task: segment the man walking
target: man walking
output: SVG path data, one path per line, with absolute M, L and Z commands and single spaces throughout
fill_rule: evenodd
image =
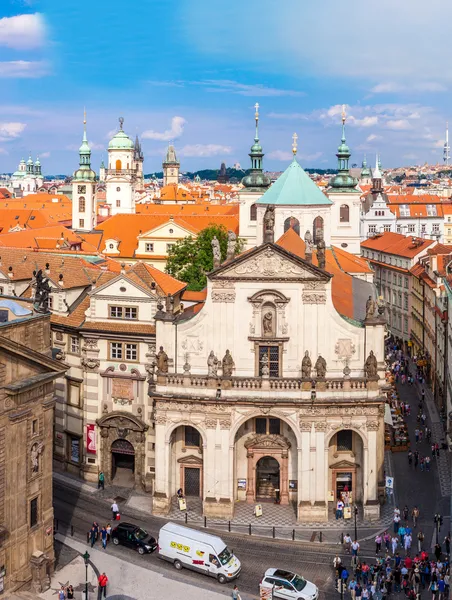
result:
M 104 490 L 104 486 L 105 478 L 103 471 L 100 471 L 98 478 L 98 489 L 100 489 Z
M 422 546 L 424 539 L 424 534 L 421 532 L 423 531 L 419 531 L 418 535 L 417 533 L 418 549 L 419 554 L 422 550 Z
M 119 513 L 119 508 L 116 502 L 114 501 L 111 506 L 112 514 L 113 521 L 115 521 L 118 513 Z
M 234 587 L 232 591 L 232 600 L 241 600 L 241 595 L 240 597 L 239 591 L 237 585 L 234 585 Z
M 107 531 L 104 525 L 101 530 L 101 540 L 103 549 L 105 550 L 107 545 Z
M 102 598 L 102 593 L 105 599 L 106 597 L 106 591 L 107 587 L 108 579 L 104 571 L 99 577 L 98 579 L 99 591 L 98 596 L 99 600 Z

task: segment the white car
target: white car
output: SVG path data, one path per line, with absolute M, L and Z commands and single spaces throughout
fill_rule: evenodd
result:
M 261 589 L 269 590 L 269 597 L 272 598 L 271 591 L 273 589 L 273 598 L 281 598 L 285 600 L 317 600 L 319 596 L 319 591 L 316 585 L 306 580 L 301 576 L 291 572 L 281 569 L 270 568 L 266 571 L 260 584 Z

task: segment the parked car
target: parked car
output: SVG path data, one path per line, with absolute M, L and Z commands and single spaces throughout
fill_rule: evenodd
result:
M 112 540 L 115 545 L 121 544 L 136 549 L 140 555 L 147 553 L 153 553 L 157 548 L 157 543 L 156 539 L 139 526 L 129 523 L 124 522 L 119 525 L 112 531 L 111 536 Z
M 292 572 L 280 569 L 270 568 L 265 573 L 260 584 L 261 588 L 273 590 L 273 598 L 281 598 L 285 600 L 317 600 L 319 596 L 319 591 L 316 585 L 308 581 L 303 577 Z
M 233 580 L 239 576 L 241 569 L 241 564 L 239 560 L 227 547 L 225 543 L 219 537 L 172 523 L 168 523 L 160 529 L 158 544 L 160 557 L 172 563 L 177 570 L 184 568 L 191 569 L 215 578 L 222 584 Z

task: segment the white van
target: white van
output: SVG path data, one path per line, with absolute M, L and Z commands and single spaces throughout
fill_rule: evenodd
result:
M 221 584 L 237 578 L 241 570 L 241 563 L 230 551 L 224 542 L 219 537 L 185 527 L 172 523 L 168 523 L 161 528 L 159 535 L 158 544 L 159 556 L 165 560 L 172 562 L 177 570 L 185 568 L 194 570 L 216 578 Z

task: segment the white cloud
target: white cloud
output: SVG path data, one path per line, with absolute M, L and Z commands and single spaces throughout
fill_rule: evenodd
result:
M 213 144 L 195 144 L 193 145 L 187 145 L 182 148 L 179 153 L 181 156 L 188 157 L 208 157 L 227 154 L 231 154 L 232 150 L 232 147 L 228 146 Z
M 397 120 L 388 120 L 385 125 L 386 128 L 394 130 L 407 130 L 412 129 L 412 126 L 408 119 L 399 119 Z
M 25 128 L 26 124 L 18 122 L 4 122 L 0 124 L 0 141 L 10 141 L 14 139 L 18 138 Z
M 9 17 L 0 18 L 0 46 L 22 50 L 33 49 L 41 47 L 45 44 L 46 38 L 46 29 L 44 20 L 41 14 L 37 13 L 33 14 L 26 14 Z
M 0 154 L 7 155 L 8 153 L 9 152 L 5 149 L 0 147 Z
M 308 162 L 312 162 L 317 160 L 322 156 L 323 152 L 319 152 L 321 151 L 311 154 L 297 154 L 297 157 Z
M 204 80 L 206 81 L 195 82 L 199 85 L 206 86 L 206 91 L 211 92 L 227 92 L 245 96 L 258 97 L 263 97 L 267 96 L 271 97 L 288 96 L 302 96 L 306 94 L 301 91 L 275 88 L 273 87 L 269 87 L 263 84 L 244 84 L 231 80 Z
M 52 154 L 48 151 L 46 152 L 40 153 L 39 155 L 39 159 L 45 159 L 50 157 L 51 155 Z
M 280 150 L 276 150 L 267 154 L 266 157 L 270 159 L 286 162 L 292 160 L 293 156 L 292 152 Z
M 415 82 L 408 85 L 394 82 L 386 82 L 378 84 L 371 89 L 371 92 L 375 94 L 381 93 L 385 93 L 392 94 L 390 93 L 419 92 L 444 92 L 448 90 L 444 85 L 436 82 L 424 82 Z
M 358 127 L 369 127 L 374 126 L 378 124 L 378 117 L 376 116 L 365 116 L 364 118 L 360 119 L 350 116 L 349 120 L 350 124 L 354 125 Z
M 49 72 L 49 67 L 47 63 L 43 61 L 29 61 L 20 60 L 16 61 L 0 62 L 0 78 L 39 78 L 48 74 Z
M 103 144 L 96 143 L 92 141 L 89 141 L 88 144 L 91 150 L 103 150 L 105 149 L 105 145 Z
M 382 139 L 380 135 L 375 134 L 371 134 L 366 138 L 366 142 L 370 142 L 375 141 Z
M 148 84 L 158 87 L 180 87 L 178 88 L 184 87 L 184 82 L 182 81 L 164 81 L 152 80 L 147 82 L 150 83 Z
M 161 141 L 169 141 L 174 140 L 178 138 L 182 135 L 186 121 L 183 117 L 178 116 L 174 116 L 171 121 L 171 129 L 165 131 L 161 133 L 157 132 L 153 130 L 147 130 L 142 133 L 141 137 L 144 139 L 151 139 Z

